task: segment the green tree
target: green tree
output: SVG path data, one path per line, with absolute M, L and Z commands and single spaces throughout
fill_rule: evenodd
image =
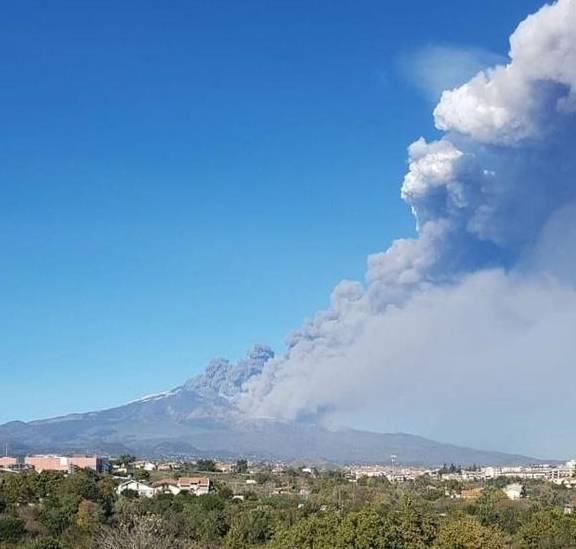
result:
M 499 489 L 491 488 L 485 489 L 473 508 L 480 522 L 485 526 L 495 526 L 509 534 L 515 534 L 518 530 L 526 518 L 527 512 L 527 503 L 512 501 Z
M 238 513 L 233 520 L 230 530 L 227 535 L 225 545 L 230 548 L 241 549 L 248 546 L 263 544 L 272 538 L 274 532 L 276 520 L 274 513 L 269 507 L 258 507 L 244 512 Z
M 335 513 L 329 512 L 310 516 L 299 521 L 293 526 L 287 529 L 280 530 L 274 537 L 269 546 L 274 549 L 334 549 L 335 545 L 335 535 L 339 528 L 340 522 Z
M 196 463 L 196 468 L 198 471 L 207 472 L 217 472 L 218 470 L 214 461 L 210 459 L 199 459 Z
M 60 542 L 56 539 L 51 537 L 43 537 L 35 540 L 30 544 L 30 549 L 64 549 Z
M 483 526 L 476 518 L 469 516 L 462 516 L 450 519 L 441 526 L 437 537 L 434 544 L 434 548 L 439 549 L 501 549 L 506 546 L 506 538 L 501 532 L 494 528 Z
M 224 511 L 218 510 L 213 510 L 205 512 L 202 516 L 202 519 L 198 526 L 198 536 L 200 541 L 209 544 L 219 542 L 228 533 L 230 526 Z
M 236 463 L 234 468 L 235 472 L 240 474 L 244 474 L 248 472 L 248 461 L 245 459 L 239 459 Z
M 395 546 L 396 538 L 395 530 L 381 513 L 370 507 L 365 507 L 364 509 L 347 515 L 340 526 L 335 541 L 335 547 L 345 549 L 351 548 L 358 549 L 384 549 Z
M 569 517 L 565 517 L 553 512 L 547 511 L 539 511 L 530 517 L 518 532 L 518 540 L 523 548 L 532 549 L 566 549 L 576 547 L 576 519 Z
M 410 498 L 404 498 L 400 504 L 399 509 L 390 514 L 389 519 L 389 529 L 394 530 L 398 545 L 412 549 L 430 547 L 436 535 L 437 527 L 436 523 L 434 519 L 424 506 Z
M 126 468 L 132 464 L 136 461 L 136 457 L 134 455 L 128 454 L 123 454 L 119 456 L 115 462 L 120 465 L 126 467 Z
M 132 473 L 133 478 L 139 481 L 147 481 L 149 480 L 151 476 L 149 472 L 144 469 L 138 469 L 134 469 Z
M 13 474 L 9 475 L 3 479 L 2 484 L 3 500 L 8 504 L 26 504 L 35 502 L 37 500 L 37 496 L 34 487 L 33 473 L 27 473 L 25 474 Z
M 23 538 L 26 532 L 24 521 L 18 518 L 9 516 L 0 517 L 0 542 L 14 543 Z
M 138 491 L 131 489 L 126 489 L 122 491 L 121 496 L 121 497 L 129 499 L 135 499 L 139 498 L 139 494 Z

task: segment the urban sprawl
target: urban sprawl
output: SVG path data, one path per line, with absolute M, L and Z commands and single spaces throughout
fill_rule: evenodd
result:
M 106 473 L 116 477 L 119 483 L 116 490 L 119 495 L 129 490 L 141 497 L 151 497 L 162 493 L 203 495 L 209 493 L 211 488 L 211 477 L 228 474 L 241 473 L 245 486 L 250 487 L 258 484 L 263 472 L 275 474 L 293 471 L 303 476 L 316 476 L 325 466 L 294 465 L 281 462 L 216 461 L 207 459 L 197 460 L 173 459 L 151 460 L 139 460 L 132 456 L 121 456 L 115 459 L 101 456 L 73 455 L 33 455 L 16 457 L 8 456 L 0 457 L 0 473 L 13 474 L 28 472 L 58 471 L 71 474 L 80 469 L 88 469 L 100 473 Z M 452 464 L 439 467 L 400 466 L 396 462 L 396 456 L 391 456 L 390 465 L 359 465 L 355 464 L 339 467 L 338 471 L 351 483 L 358 483 L 361 479 L 380 478 L 393 483 L 401 483 L 424 478 L 442 481 L 459 481 L 461 486 L 471 483 L 479 483 L 500 478 L 509 478 L 511 483 L 501 488 L 509 499 L 515 500 L 523 497 L 522 480 L 537 480 L 549 482 L 569 489 L 576 488 L 576 458 L 561 464 L 544 464 L 525 466 L 474 466 L 463 467 Z M 446 494 L 453 498 L 476 498 L 481 492 L 481 487 L 453 490 Z M 278 487 L 268 495 L 294 494 L 305 497 L 307 493 L 305 489 L 294 490 L 288 487 Z M 189 470 L 203 472 L 203 476 L 191 476 L 180 474 Z M 243 500 L 243 492 L 236 481 L 235 488 L 239 493 L 233 496 Z

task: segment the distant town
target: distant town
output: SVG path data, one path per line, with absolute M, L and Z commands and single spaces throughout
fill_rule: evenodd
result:
M 480 483 L 490 480 L 508 478 L 515 481 L 524 480 L 540 480 L 570 489 L 576 488 L 576 458 L 561 464 L 539 464 L 527 466 L 462 466 L 454 464 L 445 464 L 441 467 L 425 467 L 403 466 L 396 463 L 396 456 L 391 456 L 389 465 L 350 464 L 336 467 L 324 465 L 297 465 L 281 462 L 250 462 L 246 460 L 226 461 L 207 459 L 190 460 L 182 459 L 138 459 L 134 456 L 120 456 L 116 458 L 92 455 L 52 455 L 7 456 L 0 457 L 0 474 L 53 471 L 71 474 L 80 469 L 88 469 L 100 474 L 108 474 L 118 479 L 117 494 L 130 490 L 143 497 L 151 497 L 161 493 L 204 495 L 210 492 L 210 475 L 219 477 L 236 473 L 246 476 L 245 482 L 246 486 L 258 485 L 263 473 L 277 474 L 292 471 L 300 475 L 316 476 L 323 470 L 330 469 L 337 470 L 349 483 L 358 483 L 361 479 L 380 478 L 393 483 L 401 483 L 423 478 L 441 481 L 457 481 L 463 483 Z M 503 490 L 510 499 L 519 499 L 522 486 L 514 481 L 512 488 Z M 451 493 L 454 498 L 464 498 L 473 497 L 479 493 L 478 488 Z M 272 490 L 269 495 L 288 494 L 292 492 L 287 486 Z M 205 472 L 209 476 L 184 476 L 187 471 Z M 298 491 L 299 496 L 306 492 Z

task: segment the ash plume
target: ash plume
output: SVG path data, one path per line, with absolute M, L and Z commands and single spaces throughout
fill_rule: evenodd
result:
M 486 69 L 461 86 L 444 92 L 434 111 L 435 124 L 444 134 L 435 142 L 420 138 L 408 148 L 409 165 L 400 193 L 416 217 L 418 238 L 397 240 L 385 251 L 368 257 L 365 282 L 343 281 L 333 291 L 329 309 L 319 312 L 289 337 L 287 355 L 268 361 L 261 374 L 246 382 L 237 404 L 252 415 L 294 419 L 305 417 L 361 423 L 363 427 L 412 431 L 460 442 L 525 451 L 540 450 L 553 443 L 558 452 L 576 450 L 573 443 L 561 441 L 575 432 L 572 410 L 576 348 L 576 163 L 576 0 L 559 0 L 524 19 L 510 37 L 509 63 Z M 522 441 L 514 434 L 530 425 L 531 441 Z

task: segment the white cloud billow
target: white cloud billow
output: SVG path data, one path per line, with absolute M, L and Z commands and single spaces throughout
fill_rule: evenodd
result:
M 543 7 L 537 14 L 530 16 L 520 24 L 510 39 L 510 63 L 480 73 L 468 83 L 455 90 L 444 92 L 434 114 L 438 129 L 463 133 L 482 143 L 497 144 L 516 144 L 527 138 L 537 138 L 546 132 L 550 123 L 557 123 L 562 114 L 574 112 L 576 87 L 576 11 L 573 0 L 560 0 L 555 4 Z
M 261 376 L 245 385 L 239 405 L 254 415 L 287 418 L 333 416 L 380 430 L 399 429 L 466 443 L 527 452 L 576 452 L 576 444 L 561 438 L 576 433 L 572 409 L 576 348 L 576 289 L 576 0 L 560 0 L 522 21 L 511 37 L 510 63 L 481 72 L 459 88 L 444 92 L 434 114 L 437 127 L 446 133 L 437 141 L 418 140 L 409 147 L 409 169 L 402 186 L 402 196 L 412 209 L 418 224 L 418 238 L 395 241 L 387 251 L 369 257 L 366 284 L 344 281 L 333 291 L 330 309 L 318 313 L 290 337 L 287 355 L 269 362 Z M 521 441 L 514 435 L 522 425 L 524 436 Z

